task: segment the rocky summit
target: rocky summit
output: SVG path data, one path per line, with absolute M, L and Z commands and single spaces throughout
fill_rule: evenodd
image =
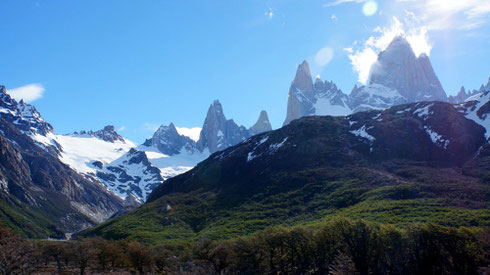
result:
M 422 53 L 419 57 L 416 56 L 407 40 L 401 36 L 397 36 L 393 40 L 385 50 L 379 53 L 376 63 L 371 67 L 370 78 L 370 84 L 380 84 L 395 90 L 409 102 L 424 101 L 446 101 L 447 97 L 433 69 L 428 56 Z
M 197 150 L 196 144 L 193 140 L 186 136 L 178 134 L 175 124 L 171 123 L 167 126 L 161 125 L 154 134 L 152 138 L 145 141 L 144 146 L 152 146 L 156 148 L 161 152 L 165 154 L 170 156 L 180 154 L 183 149 L 189 152 L 193 152 Z
M 267 112 L 264 110 L 262 110 L 257 121 L 253 126 L 249 128 L 250 134 L 250 135 L 254 135 L 269 131 L 273 130 L 272 129 L 268 116 Z
M 210 105 L 200 134 L 200 137 L 197 143 L 198 148 L 202 151 L 208 149 L 211 154 L 217 151 L 222 150 L 230 146 L 238 143 L 244 140 L 250 136 L 249 131 L 243 126 L 239 126 L 231 119 L 226 119 L 221 103 L 217 99 Z

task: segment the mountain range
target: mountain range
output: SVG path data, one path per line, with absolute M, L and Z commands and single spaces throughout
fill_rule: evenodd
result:
M 190 171 L 169 179 L 153 191 L 143 206 L 131 212 L 85 231 L 86 236 L 97 235 L 112 239 L 133 238 L 152 244 L 172 240 L 195 240 L 205 236 L 214 239 L 228 239 L 247 235 L 274 226 L 315 225 L 337 216 L 368 219 L 383 223 L 402 224 L 417 222 L 435 222 L 450 226 L 488 226 L 490 219 L 490 146 L 489 140 L 490 112 L 490 92 L 484 92 L 477 100 L 456 104 L 435 101 L 403 104 L 383 110 L 370 110 L 346 116 L 311 116 L 298 119 L 279 129 L 256 135 L 239 144 L 213 154 Z
M 321 187 L 301 186 L 306 182 L 328 182 L 333 185 L 329 192 L 339 191 L 336 181 L 355 186 L 354 190 L 349 189 L 351 200 L 337 202 L 345 207 L 360 207 L 357 203 L 368 203 L 371 196 L 394 187 L 394 193 L 416 186 L 422 200 L 437 199 L 438 207 L 454 207 L 451 203 L 439 203 L 443 196 L 452 196 L 445 185 L 439 190 L 431 190 L 398 170 L 418 171 L 425 178 L 440 168 L 448 170 L 457 183 L 469 182 L 471 188 L 463 193 L 470 197 L 476 189 L 482 192 L 474 199 L 460 199 L 456 203 L 467 204 L 461 213 L 480 213 L 471 221 L 483 225 L 480 219 L 486 215 L 488 190 L 481 180 L 485 183 L 490 126 L 489 101 L 490 80 L 478 90 L 466 92 L 464 88 L 455 96 L 447 97 L 426 55 L 416 56 L 405 38 L 397 36 L 379 56 L 371 71 L 369 85 L 359 87 L 355 85 L 350 94 L 345 94 L 331 81 L 313 80 L 306 60 L 299 65 L 288 95 L 287 113 L 283 128 L 273 131 L 266 111 L 262 110 L 256 123 L 248 129 L 225 117 L 222 104 L 216 99 L 209 107 L 198 139 L 181 133 L 174 124 L 161 125 L 149 139 L 138 145 L 118 134 L 111 124 L 98 131 L 84 130 L 65 135 L 55 134 L 53 128 L 32 105 L 13 99 L 4 86 L 0 86 L 0 143 L 2 150 L 0 161 L 0 222 L 28 236 L 61 238 L 66 233 L 76 232 L 116 216 L 121 216 L 91 231 L 113 236 L 132 219 L 146 209 L 160 219 L 154 226 L 163 230 L 163 235 L 193 236 L 213 230 L 226 233 L 227 221 L 236 222 L 231 216 L 261 206 L 259 213 L 268 213 L 292 224 L 306 215 L 313 221 L 324 211 L 333 213 L 343 207 L 328 204 L 317 209 L 315 205 L 297 215 L 278 209 L 282 197 L 301 191 L 313 195 Z M 358 186 L 365 176 L 369 178 L 367 186 Z M 255 222 L 245 217 L 245 224 L 236 226 L 240 227 Z M 128 214 L 123 214 L 146 202 L 143 206 Z M 164 214 L 171 210 L 179 214 L 175 216 Z M 234 227 L 238 235 L 247 233 Z M 264 227 L 254 224 L 250 230 Z M 315 204 L 319 201 L 301 198 Z M 198 218 L 196 211 L 207 218 Z M 291 207 L 302 207 L 294 202 Z
M 292 120 L 305 116 L 316 115 L 346 115 L 367 110 L 378 110 L 405 103 L 424 101 L 438 101 L 454 103 L 459 103 L 463 102 L 472 96 L 490 90 L 490 77 L 486 86 L 482 85 L 479 90 L 466 93 L 464 88 L 455 96 L 447 97 L 433 69 L 428 56 L 423 54 L 417 57 L 413 51 L 410 45 L 404 37 L 398 36 L 390 43 L 386 49 L 379 53 L 377 60 L 371 68 L 369 85 L 359 87 L 355 84 L 349 95 L 343 93 L 334 83 L 327 81 L 323 82 L 318 78 L 313 82 L 307 61 L 299 65 L 294 79 L 289 90 L 288 98 L 287 115 L 283 125 L 289 124 Z

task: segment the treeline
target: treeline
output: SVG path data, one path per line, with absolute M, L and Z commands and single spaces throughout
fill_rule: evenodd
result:
M 212 240 L 204 238 L 192 243 L 169 243 L 152 246 L 147 246 L 135 241 L 111 241 L 98 238 L 88 238 L 69 241 L 37 241 L 23 239 L 5 229 L 0 230 L 0 274 L 63 273 L 96 273 L 203 274 L 392 274 L 490 274 L 490 229 L 458 229 L 429 224 L 410 225 L 403 229 L 364 221 L 354 221 L 346 219 L 336 219 L 314 230 L 302 227 L 269 229 L 250 236 L 231 240 Z

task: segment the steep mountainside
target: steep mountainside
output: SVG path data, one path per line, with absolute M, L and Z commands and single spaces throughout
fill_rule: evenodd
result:
M 401 105 L 384 110 L 372 110 L 343 117 L 319 116 L 300 118 L 277 130 L 256 135 L 237 145 L 213 154 L 187 173 L 171 178 L 154 190 L 145 205 L 127 214 L 102 224 L 86 232 L 86 235 L 98 234 L 111 238 L 133 237 L 150 243 L 171 239 L 190 238 L 205 235 L 215 238 L 225 238 L 245 235 L 275 225 L 316 224 L 333 216 L 348 216 L 352 218 L 363 218 L 388 223 L 434 222 L 454 226 L 478 226 L 489 225 L 490 215 L 490 160 L 490 148 L 484 127 L 488 116 L 489 92 L 479 100 L 459 105 L 438 102 L 423 102 Z M 475 114 L 479 119 L 473 121 Z
M 0 117 L 0 144 L 2 154 L 0 158 L 0 170 L 1 186 L 0 195 L 2 199 L 0 210 L 0 223 L 4 226 L 11 227 L 30 236 L 45 237 L 59 237 L 62 232 L 74 232 L 101 222 L 126 206 L 124 202 L 100 185 L 78 174 L 60 161 L 56 156 L 35 144 L 31 138 L 20 131 L 16 125 Z

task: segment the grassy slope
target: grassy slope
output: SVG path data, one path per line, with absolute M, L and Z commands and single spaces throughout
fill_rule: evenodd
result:
M 190 240 L 206 235 L 214 239 L 226 239 L 250 234 L 267 227 L 279 225 L 287 226 L 302 225 L 317 227 L 325 221 L 337 216 L 349 217 L 399 225 L 417 222 L 432 222 L 449 226 L 490 226 L 489 186 L 472 177 L 464 176 L 456 170 L 450 169 L 443 171 L 433 168 L 403 165 L 401 169 L 396 167 L 391 172 L 386 169 L 348 168 L 338 170 L 338 174 L 345 174 L 346 170 L 350 170 L 348 175 L 334 181 L 322 180 L 322 175 L 331 174 L 332 170 L 319 169 L 302 171 L 291 175 L 276 175 L 277 178 L 309 182 L 287 192 L 278 192 L 270 190 L 256 195 L 244 203 L 228 208 L 217 201 L 219 194 L 208 192 L 177 193 L 144 205 L 135 211 L 107 222 L 90 230 L 87 234 L 97 234 L 113 239 L 132 238 L 151 244 L 165 241 Z M 167 204 L 171 206 L 172 210 L 166 211 Z
M 60 232 L 44 213 L 40 211 L 36 207 L 32 207 L 22 203 L 14 199 L 2 199 L 0 202 L 0 227 L 4 227 L 9 228 L 15 232 L 27 237 L 36 238 L 60 237 Z

